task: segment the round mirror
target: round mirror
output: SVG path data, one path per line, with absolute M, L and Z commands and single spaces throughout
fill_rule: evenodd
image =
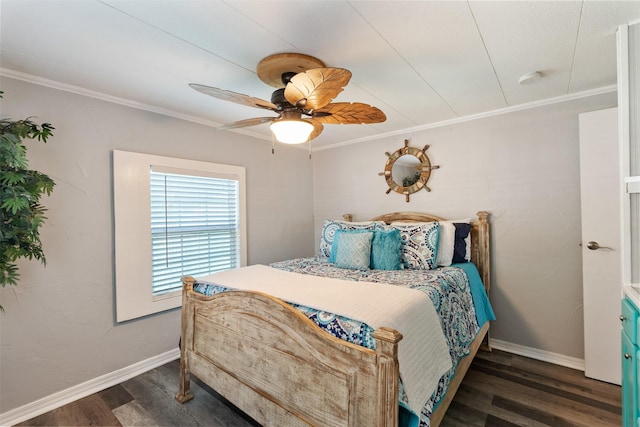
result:
M 431 166 L 429 159 L 425 153 L 429 147 L 427 144 L 422 150 L 408 146 L 408 140 L 404 140 L 405 146 L 391 154 L 385 153 L 388 158 L 384 172 L 379 174 L 384 176 L 389 187 L 387 194 L 392 191 L 406 195 L 406 202 L 410 201 L 410 194 L 414 193 L 423 188 L 427 191 L 432 191 L 426 185 L 431 173 L 431 170 L 439 168 L 439 166 Z
M 409 187 L 416 183 L 420 179 L 421 173 L 421 163 L 418 158 L 410 154 L 406 154 L 399 157 L 394 163 L 392 167 L 392 177 L 395 182 L 404 187 Z

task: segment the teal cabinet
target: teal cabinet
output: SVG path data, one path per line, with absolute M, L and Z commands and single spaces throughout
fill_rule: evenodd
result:
M 626 297 L 622 302 L 622 313 L 621 317 L 622 325 L 622 385 L 623 427 L 640 427 L 640 410 L 639 373 L 638 362 L 640 355 L 640 351 L 639 347 L 640 343 L 640 310 Z

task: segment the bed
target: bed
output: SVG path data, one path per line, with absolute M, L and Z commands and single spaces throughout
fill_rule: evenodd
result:
M 325 328 L 304 310 L 314 304 L 298 304 L 249 287 L 245 290 L 236 287 L 237 277 L 227 283 L 217 283 L 227 276 L 213 275 L 206 278 L 183 277 L 183 292 L 180 377 L 180 388 L 176 398 L 182 404 L 193 398 L 189 390 L 191 373 L 261 424 L 277 426 L 339 425 L 360 426 L 439 425 L 475 355 L 481 346 L 490 351 L 488 337 L 489 321 L 494 319 L 488 300 L 484 309 L 491 313 L 480 322 L 480 309 L 476 309 L 477 326 L 462 349 L 451 350 L 451 363 L 448 370 L 440 375 L 437 387 L 427 405 L 408 405 L 407 394 L 415 387 L 410 383 L 415 375 L 401 376 L 400 364 L 409 342 L 409 332 L 402 347 L 403 333 L 384 324 L 371 328 L 370 345 L 351 342 Z M 437 268 L 430 273 L 456 277 L 477 275 L 485 298 L 490 294 L 490 244 L 488 212 L 480 211 L 474 221 L 469 221 L 466 256 L 470 263 Z M 296 280 L 303 274 L 316 275 L 310 271 L 333 269 L 336 259 L 322 259 L 295 259 L 289 263 L 275 263 L 268 267 L 246 267 L 255 277 L 246 282 L 265 280 L 273 274 L 273 281 L 285 281 L 293 274 Z M 429 214 L 406 212 L 381 215 L 370 220 L 376 224 L 401 224 L 409 227 L 413 224 L 438 223 L 444 225 L 447 220 Z M 377 270 L 344 270 L 360 286 L 369 286 L 381 272 Z M 350 215 L 345 215 L 345 224 L 354 224 Z M 207 289 L 222 289 L 208 294 L 202 291 L 203 286 Z M 316 276 L 310 281 L 330 280 Z M 449 335 L 461 335 L 456 330 Z M 341 286 L 341 281 L 331 285 Z M 401 275 L 402 272 L 386 272 Z

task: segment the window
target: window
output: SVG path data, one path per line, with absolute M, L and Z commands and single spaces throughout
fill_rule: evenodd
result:
M 152 167 L 150 178 L 151 227 L 152 247 L 152 294 L 157 297 L 177 291 L 181 291 L 181 285 L 174 279 L 186 272 L 196 277 L 234 268 L 239 267 L 238 210 L 238 181 L 234 179 L 207 177 L 165 172 L 159 172 L 162 168 Z
M 119 151 L 114 151 L 113 165 L 116 266 L 116 314 L 119 322 L 177 307 L 181 304 L 181 276 L 188 275 L 197 277 L 241 266 L 246 264 L 245 209 L 245 171 L 242 167 Z

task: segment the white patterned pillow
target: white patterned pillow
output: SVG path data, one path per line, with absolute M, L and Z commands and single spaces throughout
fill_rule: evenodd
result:
M 373 236 L 373 232 L 351 232 L 344 230 L 337 230 L 334 241 L 335 259 L 335 266 L 341 268 L 346 268 L 362 270 L 369 270 L 371 251 L 371 244 Z
M 331 258 L 331 250 L 336 230 L 373 230 L 377 224 L 385 224 L 381 221 L 351 222 L 336 220 L 325 220 L 320 238 L 319 252 L 319 256 L 323 258 Z
M 402 243 L 401 247 L 403 263 L 406 269 L 418 269 L 427 270 L 436 268 L 437 251 L 439 236 L 439 223 L 435 221 L 431 222 L 419 223 L 393 223 L 385 228 L 390 227 L 398 229 L 401 235 Z

